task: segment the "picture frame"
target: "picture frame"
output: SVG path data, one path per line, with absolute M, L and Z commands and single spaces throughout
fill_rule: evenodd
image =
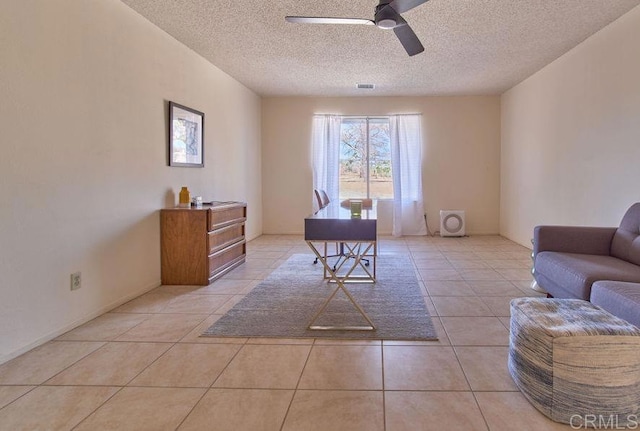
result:
M 168 162 L 169 166 L 178 167 L 204 167 L 204 113 L 171 101 L 169 101 L 169 125 Z

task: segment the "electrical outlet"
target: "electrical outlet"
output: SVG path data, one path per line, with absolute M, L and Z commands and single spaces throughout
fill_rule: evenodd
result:
M 73 291 L 81 288 L 81 272 L 76 272 L 71 274 L 70 279 L 70 289 Z

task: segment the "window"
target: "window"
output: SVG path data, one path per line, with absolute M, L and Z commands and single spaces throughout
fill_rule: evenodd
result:
M 393 199 L 393 191 L 389 121 L 388 117 L 343 117 L 340 129 L 340 158 L 339 181 L 339 193 L 340 199 L 355 198 Z

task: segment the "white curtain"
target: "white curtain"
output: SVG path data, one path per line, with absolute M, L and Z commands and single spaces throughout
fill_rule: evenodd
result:
M 324 189 L 331 201 L 337 201 L 339 197 L 339 154 L 341 117 L 336 115 L 314 115 L 312 127 L 312 156 L 313 178 L 313 187 L 316 189 Z
M 392 232 L 393 236 L 412 235 L 426 235 L 427 233 L 424 217 L 424 205 L 422 191 L 422 145 L 421 126 L 422 116 L 417 114 L 390 116 L 390 134 L 392 169 L 394 194 L 393 213 L 393 228 Z

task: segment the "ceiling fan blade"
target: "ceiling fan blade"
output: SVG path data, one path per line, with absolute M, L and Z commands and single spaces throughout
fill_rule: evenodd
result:
M 416 7 L 422 4 L 427 2 L 429 0 L 393 0 L 388 4 L 399 13 L 403 13 Z
M 424 51 L 424 48 L 420 41 L 416 35 L 404 19 L 393 29 L 396 35 L 409 56 L 413 56 L 420 53 Z
M 372 20 L 356 18 L 346 18 L 324 17 L 313 17 L 291 16 L 286 16 L 285 19 L 287 22 L 294 23 L 321 24 L 346 24 L 369 25 L 375 25 Z

